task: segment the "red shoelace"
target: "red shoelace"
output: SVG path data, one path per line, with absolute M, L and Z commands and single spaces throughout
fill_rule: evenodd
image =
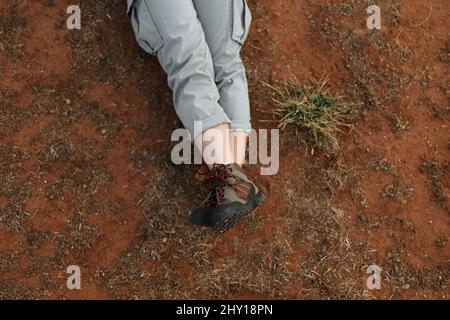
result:
M 230 169 L 227 165 L 221 164 L 214 164 L 210 178 L 212 185 L 210 189 L 211 194 L 207 202 L 207 206 L 215 206 L 224 201 L 224 197 L 225 187 L 228 186 L 233 186 L 234 184 L 229 181 L 229 178 L 233 178 L 233 174 L 232 174 Z

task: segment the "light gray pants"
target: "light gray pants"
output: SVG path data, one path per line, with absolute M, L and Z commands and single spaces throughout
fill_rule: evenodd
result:
M 203 131 L 221 124 L 229 123 L 231 129 L 246 130 L 251 129 L 248 87 L 244 66 L 240 56 L 240 50 L 247 37 L 251 22 L 251 14 L 246 0 L 128 0 L 128 12 L 138 44 L 148 53 L 156 55 L 162 67 L 168 76 L 168 83 L 173 92 L 173 98 L 176 112 L 186 129 L 190 132 L 192 140 L 196 138 L 194 134 L 194 121 L 201 121 Z

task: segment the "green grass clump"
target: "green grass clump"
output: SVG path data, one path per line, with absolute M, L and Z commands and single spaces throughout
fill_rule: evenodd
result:
M 281 89 L 265 84 L 278 93 L 279 97 L 273 99 L 278 107 L 273 111 L 279 123 L 278 128 L 283 129 L 292 126 L 297 129 L 304 129 L 311 135 L 315 144 L 322 146 L 327 143 L 331 143 L 333 147 L 338 147 L 338 142 L 336 136 L 337 132 L 342 131 L 339 129 L 350 125 L 346 122 L 354 108 L 354 104 L 344 102 L 340 96 L 330 94 L 328 84 L 328 78 L 324 77 L 319 80 L 312 79 L 310 84 L 300 84 L 297 80 L 289 82 L 285 82 L 284 87 Z

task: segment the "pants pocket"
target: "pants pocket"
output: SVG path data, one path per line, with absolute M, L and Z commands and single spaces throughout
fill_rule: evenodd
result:
M 137 41 L 140 47 L 145 51 L 155 56 L 163 46 L 164 42 L 155 23 L 155 18 L 151 11 L 151 4 L 149 0 L 127 0 L 128 10 L 127 8 L 127 13 L 131 20 L 132 27 Z
M 245 43 L 247 37 L 249 32 L 252 19 L 252 16 L 246 0 L 232 0 L 232 39 L 242 45 Z
M 136 0 L 127 0 L 127 13 L 128 17 L 131 17 L 132 13 L 132 11 L 131 13 L 133 5 L 135 1 Z

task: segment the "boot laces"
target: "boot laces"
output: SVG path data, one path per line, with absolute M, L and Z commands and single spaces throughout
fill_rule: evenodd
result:
M 210 196 L 207 202 L 207 206 L 216 206 L 224 201 L 225 192 L 225 188 L 228 186 L 233 187 L 237 182 L 229 181 L 235 179 L 235 178 L 230 169 L 227 165 L 221 164 L 214 164 L 213 167 L 212 173 L 209 179 L 213 182 L 210 188 Z M 232 177 L 234 179 L 228 179 Z

